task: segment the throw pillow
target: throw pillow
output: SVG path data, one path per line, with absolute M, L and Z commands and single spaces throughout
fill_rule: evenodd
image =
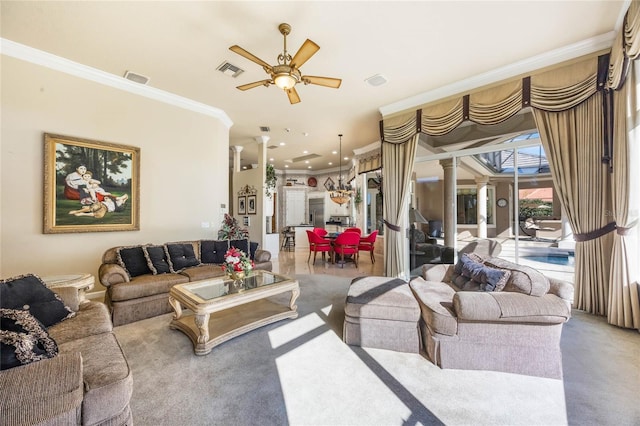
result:
M 255 242 L 250 242 L 250 254 L 249 252 L 250 258 L 251 260 L 255 260 L 255 254 L 259 246 L 259 243 Z
M 117 250 L 117 256 L 118 262 L 126 271 L 130 278 L 151 273 L 151 271 L 147 263 L 147 260 L 144 254 L 143 246 L 131 246 L 129 247 L 122 247 Z
M 188 267 L 197 266 L 201 264 L 197 258 L 192 243 L 171 243 L 165 245 L 165 249 L 170 266 L 172 272 L 179 272 Z
M 202 263 L 209 264 L 220 264 L 224 263 L 224 256 L 226 252 L 229 248 L 229 240 L 200 240 L 200 258 Z
M 170 273 L 170 267 L 164 250 L 164 246 L 144 246 L 143 249 L 144 255 L 147 261 L 147 264 L 153 275 L 168 273 Z
M 33 274 L 27 274 L 0 281 L 0 308 L 24 310 L 27 310 L 47 328 L 65 319 L 75 316 L 75 312 L 65 305 L 56 293 L 49 289 L 40 278 Z
M 234 247 L 238 249 L 243 251 L 245 254 L 249 255 L 250 251 L 249 240 L 247 239 L 241 239 L 237 240 L 231 240 L 229 241 L 230 247 Z
M 0 370 L 4 370 L 48 358 L 56 356 L 58 352 L 58 348 L 55 342 L 48 334 L 44 326 L 35 317 L 25 310 L 0 308 Z
M 479 283 L 481 291 L 502 291 L 511 275 L 510 271 L 502 269 L 492 268 L 487 266 L 483 266 L 475 270 L 472 279 Z

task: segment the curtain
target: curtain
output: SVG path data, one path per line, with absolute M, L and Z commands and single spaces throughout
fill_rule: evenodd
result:
M 383 140 L 382 149 L 383 177 L 384 181 L 383 190 L 384 219 L 395 227 L 400 226 L 400 232 L 389 227 L 389 231 L 385 233 L 385 276 L 405 278 L 405 262 L 408 245 L 406 239 L 406 235 L 403 231 L 406 227 L 406 221 L 410 181 L 413 170 L 419 134 L 414 131 L 414 135 L 403 143 L 391 143 Z
M 613 236 L 610 232 L 599 236 L 594 234 L 603 229 L 610 220 L 610 182 L 607 164 L 602 164 L 603 108 L 603 92 L 598 92 L 577 106 L 566 111 L 554 112 L 533 108 L 534 116 L 552 173 L 552 177 L 563 209 L 566 214 L 577 241 L 575 251 L 574 307 L 599 315 L 606 315 L 609 291 L 608 280 L 610 268 L 610 257 Z
M 619 33 L 611 55 L 608 84 L 611 89 L 619 89 L 612 93 L 614 100 L 614 108 L 612 164 L 613 213 L 618 229 L 614 236 L 609 284 L 609 301 L 607 317 L 609 323 L 623 327 L 640 329 L 640 268 L 638 260 L 640 259 L 640 227 L 638 223 L 640 216 L 640 172 L 638 166 L 640 162 L 640 106 L 638 85 L 640 81 L 640 66 L 636 63 L 640 52 L 640 7 L 638 2 L 633 2 L 628 10 L 623 31 Z

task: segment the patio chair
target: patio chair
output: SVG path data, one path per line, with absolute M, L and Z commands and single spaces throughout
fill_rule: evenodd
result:
M 307 261 L 309 262 L 312 252 L 314 253 L 314 257 L 313 264 L 315 263 L 317 252 L 321 252 L 323 260 L 326 260 L 326 256 L 325 253 L 329 252 L 331 257 L 331 251 L 332 249 L 330 241 L 326 239 L 314 232 L 309 230 L 306 230 L 308 236 L 309 244 L 309 256 Z

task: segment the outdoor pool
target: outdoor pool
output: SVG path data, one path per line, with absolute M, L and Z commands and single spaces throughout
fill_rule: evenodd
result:
M 573 255 L 565 256 L 558 256 L 544 255 L 542 256 L 522 256 L 522 258 L 527 260 L 558 265 L 569 266 L 575 266 L 575 258 Z

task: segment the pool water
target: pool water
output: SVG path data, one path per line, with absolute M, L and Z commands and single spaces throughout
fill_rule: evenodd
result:
M 570 266 L 574 266 L 575 262 L 575 256 L 522 256 L 524 259 L 544 263 L 548 263 L 557 265 Z

